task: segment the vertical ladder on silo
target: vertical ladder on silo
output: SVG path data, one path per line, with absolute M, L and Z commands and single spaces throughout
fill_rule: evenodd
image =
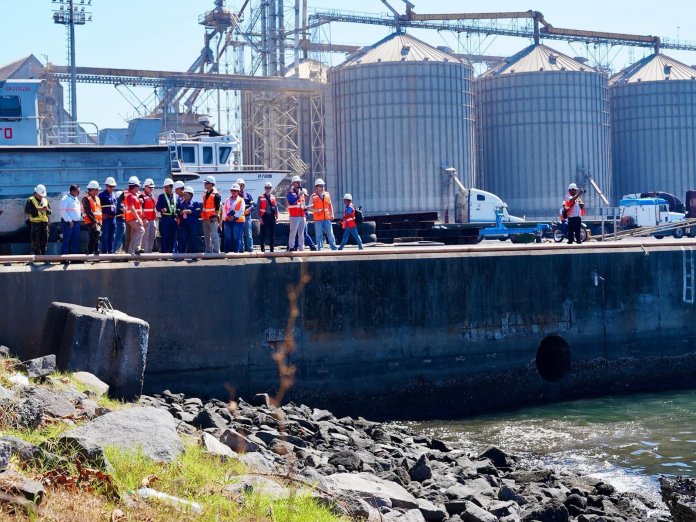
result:
M 694 270 L 695 272 L 694 263 L 694 251 L 691 249 L 683 249 L 683 302 L 689 304 L 694 304 Z

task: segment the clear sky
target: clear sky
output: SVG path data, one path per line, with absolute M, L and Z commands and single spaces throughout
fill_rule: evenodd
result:
M 203 28 L 197 24 L 198 16 L 213 7 L 213 0 L 93 0 L 94 21 L 77 29 L 77 64 L 86 66 L 136 68 L 181 71 L 188 69 L 199 53 L 203 42 Z M 696 42 L 696 3 L 692 0 L 582 0 L 477 0 L 414 0 L 415 12 L 516 11 L 532 9 L 541 11 L 554 26 L 653 35 Z M 52 4 L 50 0 L 0 0 L 0 66 L 32 53 L 43 62 L 47 60 L 55 64 L 67 64 L 66 34 L 64 27 L 53 24 L 51 16 Z M 114 87 L 78 84 L 78 108 L 80 121 L 93 121 L 101 127 L 124 127 L 127 118 L 136 112 Z M 417 36 L 435 45 L 446 45 L 458 50 L 506 56 L 514 53 L 530 43 L 521 39 L 471 36 L 460 41 L 453 34 L 428 31 L 411 31 Z M 335 23 L 323 32 L 333 43 L 370 44 L 388 34 L 389 28 Z M 384 14 L 386 7 L 378 0 L 355 0 L 349 1 L 309 0 L 310 12 L 314 9 L 336 9 Z M 638 48 L 611 48 L 612 66 L 619 69 L 649 52 Z M 548 41 L 549 45 L 572 56 L 584 55 L 584 45 L 576 44 L 571 47 L 562 42 Z M 696 52 L 667 51 L 670 55 L 689 64 L 696 64 Z M 135 89 L 135 93 L 143 100 L 153 94 L 149 89 Z M 227 0 L 228 7 L 238 10 L 242 0 Z M 392 5 L 403 12 L 402 0 L 390 0 Z

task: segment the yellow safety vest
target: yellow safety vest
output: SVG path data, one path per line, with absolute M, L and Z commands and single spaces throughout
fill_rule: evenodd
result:
M 41 202 L 38 201 L 35 196 L 30 196 L 29 200 L 34 206 L 38 211 L 38 215 L 35 217 L 31 215 L 29 217 L 29 221 L 33 223 L 50 222 L 46 211 L 48 208 L 48 201 L 46 198 L 42 198 Z

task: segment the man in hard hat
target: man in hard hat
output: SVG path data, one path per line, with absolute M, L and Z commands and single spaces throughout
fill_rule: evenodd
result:
M 153 194 L 155 186 L 154 180 L 148 177 L 143 184 L 143 190 L 140 196 L 143 213 L 143 225 L 145 232 L 142 241 L 142 248 L 146 254 L 153 252 L 157 232 L 156 219 L 156 201 Z
M 331 250 L 337 250 L 335 239 L 332 228 L 332 221 L 334 218 L 334 211 L 330 195 L 325 189 L 325 182 L 320 178 L 315 181 L 315 191 L 311 197 L 311 209 L 313 213 L 314 222 L 315 238 L 317 250 L 321 251 L 323 247 L 323 236 L 326 235 Z
M 142 246 L 142 240 L 145 233 L 142 205 L 139 195 L 140 181 L 136 176 L 129 177 L 128 190 L 124 199 L 124 214 L 127 228 L 126 239 L 126 250 L 128 254 L 140 254 L 144 252 Z
M 79 253 L 79 245 L 80 225 L 82 221 L 82 205 L 79 198 L 80 190 L 80 185 L 73 184 L 69 188 L 69 193 L 62 197 L 60 204 L 61 225 L 62 235 L 61 255 L 71 254 L 75 254 Z
M 575 239 L 578 245 L 582 243 L 581 238 L 582 216 L 584 212 L 584 203 L 580 197 L 582 193 L 578 188 L 577 183 L 570 183 L 568 187 L 568 192 L 564 200 L 563 213 L 563 217 L 567 218 L 568 222 L 568 244 L 572 244 Z
M 301 178 L 297 175 L 292 178 L 292 185 L 286 196 L 289 214 L 289 231 L 288 250 L 291 251 L 297 250 L 304 251 L 304 235 L 306 222 L 305 213 L 305 197 L 301 187 Z M 297 242 L 297 248 L 294 247 Z
M 100 244 L 102 224 L 102 211 L 100 198 L 98 196 L 100 188 L 99 183 L 95 180 L 91 180 L 87 186 L 87 191 L 85 195 L 82 199 L 82 206 L 84 217 L 84 221 L 87 226 L 89 234 L 87 253 L 89 255 L 100 255 Z
M 226 201 L 223 209 L 225 244 L 225 252 L 243 253 L 244 249 L 244 225 L 246 221 L 245 212 L 245 202 L 241 195 L 241 187 L 235 182 L 231 187 L 230 191 L 231 195 Z
M 105 188 L 98 196 L 100 200 L 102 209 L 101 253 L 114 254 L 116 206 L 117 202 L 116 198 L 115 189 L 117 185 L 114 177 L 107 177 L 105 181 Z
M 274 252 L 275 231 L 275 227 L 278 217 L 278 208 L 275 197 L 271 192 L 273 187 L 272 183 L 268 182 L 264 184 L 264 194 L 260 195 L 257 202 L 261 222 L 260 227 L 260 241 L 261 251 L 265 253 L 265 242 L 267 235 L 269 243 L 270 252 Z
M 126 230 L 124 200 L 127 191 L 119 191 L 115 193 L 116 200 L 115 232 L 113 251 L 115 253 L 124 248 L 125 244 Z
M 39 184 L 35 188 L 32 196 L 27 199 L 25 206 L 25 213 L 27 214 L 30 228 L 31 247 L 33 255 L 44 255 L 47 253 L 49 216 L 52 212 L 47 196 L 47 191 L 44 185 Z
M 243 236 L 244 250 L 247 252 L 253 252 L 253 226 L 251 213 L 255 210 L 256 206 L 253 197 L 249 192 L 245 191 L 245 179 L 239 178 L 236 183 L 239 185 L 240 189 L 239 195 L 244 199 L 245 207 L 245 221 L 243 229 Z
M 182 190 L 183 196 L 177 207 L 177 213 L 179 220 L 177 253 L 195 253 L 199 252 L 197 236 L 198 234 L 198 226 L 201 210 L 200 203 L 193 200 L 194 192 L 193 187 L 187 186 Z
M 215 186 L 216 181 L 213 176 L 207 176 L 204 183 L 205 190 L 202 196 L 201 220 L 202 224 L 204 240 L 204 253 L 220 253 L 220 243 L 218 230 L 218 226 L 220 221 L 221 205 L 221 197 Z
M 350 193 L 346 193 L 343 198 L 345 207 L 342 221 L 343 235 L 341 243 L 337 250 L 343 250 L 348 240 L 349 236 L 353 237 L 357 244 L 359 249 L 362 250 L 363 246 L 361 239 L 358 233 L 357 224 L 355 218 L 356 215 L 355 208 L 352 201 L 354 199 Z
M 171 253 L 174 251 L 176 235 L 176 222 L 177 196 L 173 193 L 174 182 L 171 178 L 164 179 L 164 192 L 159 195 L 156 206 L 156 210 L 160 213 L 159 227 L 160 235 L 160 252 L 165 253 Z

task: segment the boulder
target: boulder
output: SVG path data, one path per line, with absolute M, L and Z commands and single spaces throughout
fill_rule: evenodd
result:
M 227 485 L 223 488 L 223 493 L 240 495 L 247 493 L 256 493 L 261 494 L 275 501 L 288 499 L 292 495 L 297 493 L 297 490 L 290 489 L 267 477 L 256 475 L 241 475 L 234 478 L 235 482 Z M 305 490 L 301 493 L 307 493 Z
M 22 363 L 17 368 L 25 372 L 29 378 L 39 379 L 44 378 L 56 371 L 56 356 L 53 354 L 29 360 Z
M 431 466 L 430 466 L 426 455 L 422 454 L 414 466 L 409 469 L 409 475 L 412 480 L 418 482 L 423 482 L 426 480 L 431 479 L 433 475 Z
M 67 435 L 62 435 L 55 441 L 51 440 L 47 447 L 39 446 L 45 449 L 51 449 L 54 451 L 66 456 L 71 461 L 78 460 L 85 465 L 102 470 L 111 471 L 112 467 L 105 455 L 102 447 L 95 443 L 84 438 Z
M 22 464 L 26 465 L 41 466 L 48 468 L 64 468 L 69 464 L 67 460 L 51 452 L 13 436 L 5 435 L 0 438 L 0 441 L 8 443 L 10 446 L 12 454 L 16 456 Z
M 255 452 L 259 450 L 258 444 L 252 441 L 244 435 L 233 429 L 227 429 L 220 435 L 220 441 L 237 453 L 246 453 Z
M 569 522 L 569 514 L 568 510 L 563 504 L 556 500 L 550 500 L 542 504 L 529 507 L 521 515 L 524 522 L 528 522 L 532 521 L 539 522 Z
M 238 457 L 239 461 L 246 465 L 252 470 L 262 473 L 272 473 L 276 472 L 276 467 L 273 461 L 267 458 L 261 454 L 256 452 L 246 453 Z
M 383 520 L 386 522 L 427 522 L 420 510 L 412 509 L 404 512 L 396 511 L 392 511 L 383 516 Z
M 465 501 L 465 511 L 459 515 L 464 522 L 498 522 L 498 518 L 470 501 Z
M 214 428 L 219 430 L 223 430 L 227 428 L 228 422 L 220 415 L 214 411 L 203 409 L 198 414 L 193 421 L 192 424 L 202 429 Z
M 356 495 L 367 501 L 379 499 L 388 499 L 394 508 L 418 509 L 418 503 L 415 497 L 401 486 L 395 483 L 386 481 L 372 474 L 363 472 L 361 473 L 339 473 L 328 476 L 325 480 L 326 487 L 331 491 L 344 494 L 352 495 Z
M 0 441 L 0 473 L 5 471 L 9 465 L 10 460 L 12 452 L 11 453 L 11 448 L 10 444 L 6 441 Z
M 679 476 L 675 478 L 660 477 L 660 484 L 662 498 L 667 506 L 675 522 L 696 522 L 696 479 Z
M 490 446 L 482 453 L 478 457 L 480 460 L 485 459 L 489 459 L 496 468 L 503 469 L 508 469 L 514 464 L 514 460 L 506 453 L 498 448 L 494 446 Z
M 328 463 L 336 467 L 342 466 L 346 471 L 359 471 L 361 463 L 360 457 L 355 453 L 351 451 L 342 451 L 337 453 L 330 457 Z
M 44 489 L 41 483 L 34 480 L 28 479 L 22 475 L 13 471 L 6 471 L 0 475 L 0 491 L 21 495 L 30 501 L 38 505 L 41 503 L 44 495 Z
M 31 386 L 23 388 L 22 393 L 26 398 L 31 398 L 41 403 L 44 414 L 57 418 L 63 417 L 74 416 L 78 414 L 77 408 L 75 406 L 74 402 L 70 400 L 69 395 L 62 392 L 62 390 L 51 389 L 40 386 Z
M 56 354 L 58 369 L 71 372 L 88 371 L 110 385 L 109 393 L 112 397 L 130 400 L 140 396 L 142 390 L 149 335 L 149 324 L 143 320 L 131 317 L 121 312 L 101 310 L 71 304 L 54 302 L 49 306 L 43 333 L 43 351 Z
M 426 522 L 443 522 L 448 516 L 446 509 L 442 506 L 437 505 L 424 498 L 417 498 L 418 508 Z
M 222 443 L 217 439 L 208 433 L 204 432 L 201 437 L 201 444 L 207 453 L 213 456 L 223 458 L 231 458 L 237 455 L 230 447 Z
M 72 378 L 79 382 L 97 397 L 107 395 L 109 391 L 109 385 L 104 382 L 93 374 L 85 371 L 80 371 L 72 373 Z
M 11 406 L 11 410 L 12 420 L 14 427 L 19 428 L 36 429 L 41 422 L 44 411 L 43 405 L 41 401 L 35 398 L 30 397 L 16 402 Z
M 150 407 L 135 407 L 105 414 L 74 430 L 69 431 L 66 435 L 83 438 L 100 446 L 113 446 L 126 451 L 140 451 L 153 460 L 161 462 L 170 462 L 174 460 L 185 450 L 177 433 L 175 419 L 166 411 Z

